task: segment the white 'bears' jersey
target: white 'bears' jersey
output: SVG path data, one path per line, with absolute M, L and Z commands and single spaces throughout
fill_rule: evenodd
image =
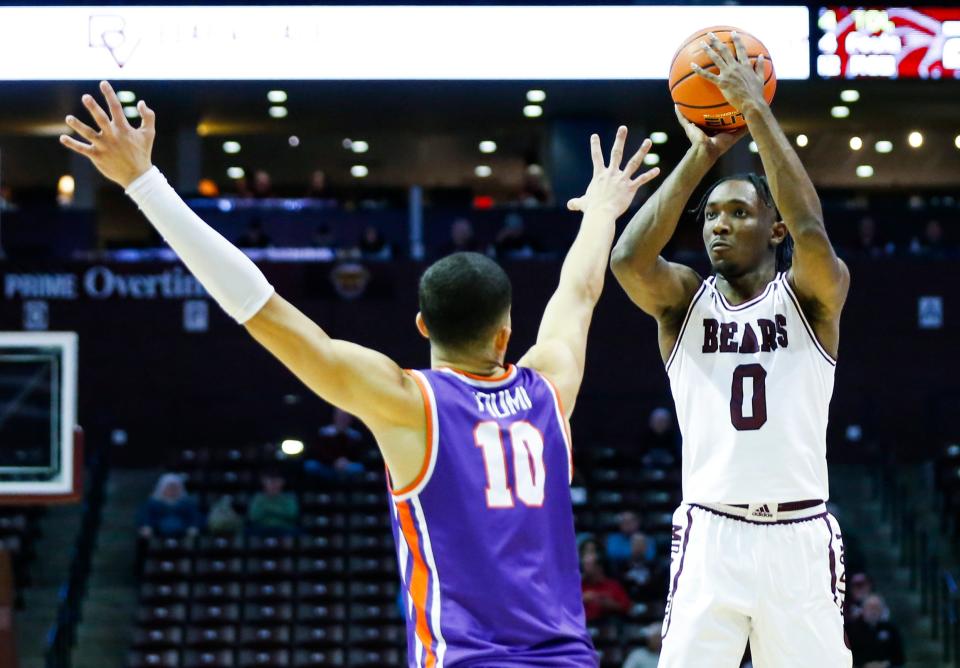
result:
M 732 307 L 716 287 L 716 277 L 707 278 L 694 296 L 666 366 L 683 440 L 682 463 L 683 498 L 685 502 L 741 504 L 827 499 L 826 431 L 836 362 L 819 344 L 784 273 L 780 273 L 758 297 Z

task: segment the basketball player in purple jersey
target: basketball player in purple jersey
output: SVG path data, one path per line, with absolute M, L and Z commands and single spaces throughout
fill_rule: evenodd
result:
M 694 66 L 696 72 L 717 85 L 729 103 L 743 114 L 768 177 L 752 174 L 729 177 L 710 187 L 696 212 L 714 275 L 705 280 L 689 267 L 671 263 L 659 255 L 672 236 L 688 198 L 719 157 L 746 133 L 708 135 L 677 114 L 692 145 L 678 166 L 630 222 L 613 251 L 612 266 L 617 279 L 635 304 L 658 321 L 660 352 L 665 363 L 683 437 L 683 503 L 674 515 L 670 589 L 664 621 L 660 668 L 737 668 L 748 640 L 756 668 L 842 668 L 851 666 L 851 655 L 844 642 L 842 611 L 844 589 L 842 536 L 835 519 L 827 513 L 826 427 L 839 339 L 839 322 L 849 285 L 849 273 L 829 242 L 815 188 L 763 97 L 763 58 L 751 67 L 741 40 L 734 34 L 735 54 L 713 35 L 702 45 L 717 66 L 717 74 Z
M 212 296 L 234 319 L 320 397 L 360 418 L 372 429 L 386 462 L 392 498 L 391 511 L 405 599 L 410 667 L 583 668 L 598 663 L 585 625 L 569 488 L 572 465 L 568 424 L 582 380 L 587 333 L 603 284 L 617 217 L 629 206 L 640 186 L 658 175 L 656 168 L 633 178 L 651 145 L 648 139 L 621 171 L 627 128 L 619 128 L 607 167 L 596 134 L 590 138 L 594 174 L 584 196 L 569 201 L 569 209 L 584 213 L 579 232 L 563 264 L 558 288 L 546 306 L 536 344 L 514 365 L 504 362 L 511 333 L 511 285 L 501 267 L 481 254 L 456 253 L 429 266 L 420 283 L 417 328 L 430 341 L 431 369 L 406 372 L 383 354 L 332 337 L 275 292 L 255 264 L 191 212 L 151 162 L 155 115 L 142 101 L 138 106 L 143 121 L 138 129 L 129 125 L 112 87 L 102 82 L 109 114 L 89 95 L 82 98 L 98 130 L 69 115 L 66 122 L 84 141 L 62 136 L 62 144 L 88 158 L 108 178 L 121 185 Z

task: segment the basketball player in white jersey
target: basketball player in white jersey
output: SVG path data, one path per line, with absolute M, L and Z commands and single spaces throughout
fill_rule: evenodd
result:
M 697 73 L 716 84 L 730 103 L 743 114 L 768 176 L 745 175 L 727 178 L 709 188 L 696 212 L 714 275 L 704 280 L 692 268 L 669 262 L 659 255 L 674 233 L 687 200 L 718 158 L 746 133 L 709 136 L 677 114 L 692 145 L 678 166 L 630 222 L 611 256 L 614 274 L 634 303 L 657 320 L 661 355 L 666 365 L 683 438 L 683 503 L 674 515 L 670 588 L 664 622 L 660 668 L 736 668 L 749 641 L 756 668 L 849 668 L 853 662 L 843 634 L 843 555 L 840 528 L 824 506 L 828 494 L 825 436 L 839 340 L 839 322 L 849 285 L 848 269 L 836 255 L 825 230 L 821 206 L 812 182 L 763 98 L 762 59 L 751 67 L 741 40 L 734 36 L 735 54 L 712 35 L 704 47 L 719 68 L 717 74 L 696 67 Z

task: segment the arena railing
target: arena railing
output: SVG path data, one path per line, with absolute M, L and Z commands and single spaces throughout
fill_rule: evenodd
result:
M 957 566 L 957 554 L 953 540 L 944 531 L 943 522 L 929 522 L 929 514 L 943 515 L 944 510 L 941 501 L 929 485 L 930 472 L 921 466 L 906 475 L 902 468 L 892 463 L 880 467 L 875 479 L 881 505 L 883 519 L 891 526 L 891 539 L 899 553 L 898 564 L 908 570 L 910 589 L 919 592 L 921 613 L 930 619 L 930 639 L 941 645 L 944 664 L 960 668 L 960 585 L 954 573 Z

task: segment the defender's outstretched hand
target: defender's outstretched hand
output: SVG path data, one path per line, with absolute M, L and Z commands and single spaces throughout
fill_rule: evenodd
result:
M 709 43 L 701 41 L 700 45 L 720 71 L 716 74 L 704 69 L 695 63 L 691 63 L 691 68 L 700 76 L 716 85 L 729 103 L 742 113 L 746 105 L 751 104 L 767 105 L 763 93 L 764 83 L 765 61 L 763 54 L 758 56 L 754 65 L 750 64 L 746 48 L 738 34 L 734 31 L 731 35 L 735 50 L 735 54 L 711 32 L 708 36 Z
M 100 131 L 94 129 L 72 115 L 66 117 L 66 124 L 88 143 L 83 142 L 65 135 L 60 136 L 61 143 L 69 149 L 87 157 L 104 176 L 126 189 L 136 179 L 152 168 L 151 155 L 155 134 L 155 114 L 142 100 L 136 105 L 142 119 L 139 127 L 135 128 L 128 122 L 118 97 L 108 82 L 102 81 L 100 86 L 109 110 L 109 115 L 89 93 L 81 99 Z
M 639 149 L 631 158 L 624 169 L 620 170 L 628 128 L 620 125 L 611 153 L 609 165 L 604 165 L 599 136 L 594 134 L 590 137 L 593 165 L 593 177 L 584 195 L 580 197 L 569 200 L 567 209 L 586 213 L 588 210 L 603 209 L 618 217 L 630 206 L 639 187 L 656 177 L 660 170 L 656 167 L 641 174 L 635 178 L 631 178 L 640 168 L 646 155 L 652 146 L 650 139 L 644 140 Z
M 715 160 L 725 153 L 743 137 L 747 134 L 748 130 L 745 126 L 731 132 L 721 132 L 712 136 L 708 135 L 698 126 L 682 115 L 677 105 L 674 105 L 676 115 L 689 140 L 694 148 L 704 150 L 707 156 Z

